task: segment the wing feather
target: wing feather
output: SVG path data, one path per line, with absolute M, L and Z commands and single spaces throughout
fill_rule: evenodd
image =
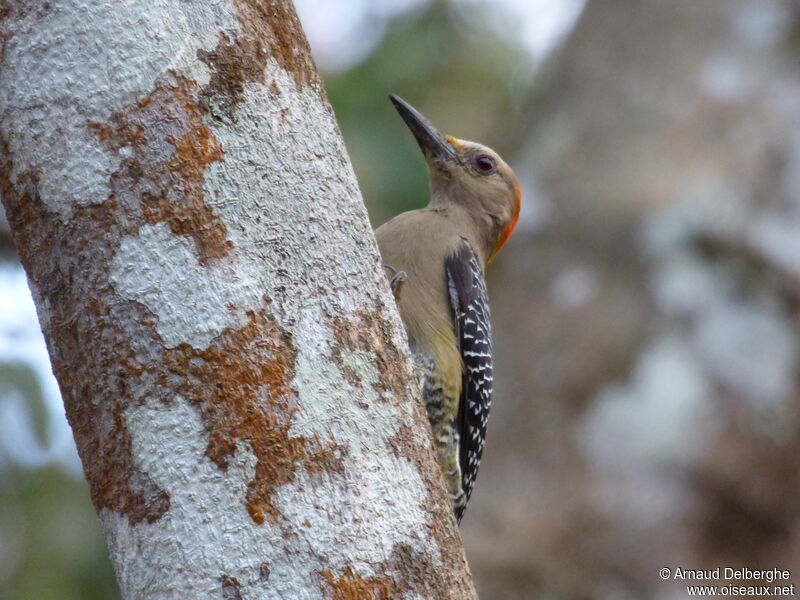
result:
M 463 377 L 457 424 L 460 436 L 459 449 L 459 459 L 462 475 L 462 484 L 467 502 L 473 489 L 483 451 L 492 396 L 493 372 L 490 315 L 484 274 L 477 257 L 465 238 L 458 249 L 446 259 L 447 282 L 454 318 L 457 337 L 463 362 Z M 463 507 L 457 513 L 459 521 L 463 512 Z

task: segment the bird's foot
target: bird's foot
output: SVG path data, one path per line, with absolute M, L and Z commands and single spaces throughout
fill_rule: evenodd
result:
M 403 284 L 407 278 L 407 273 L 404 271 L 400 271 L 388 264 L 384 264 L 383 267 L 391 272 L 391 277 L 389 281 L 390 287 L 394 295 L 396 301 L 398 301 L 401 289 Z

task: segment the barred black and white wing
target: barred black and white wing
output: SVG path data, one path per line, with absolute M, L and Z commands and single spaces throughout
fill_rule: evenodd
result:
M 462 476 L 462 485 L 465 497 L 462 505 L 456 507 L 456 517 L 460 521 L 474 485 L 483 451 L 492 396 L 492 345 L 489 307 L 484 274 L 477 257 L 467 241 L 463 240 L 460 246 L 446 261 L 447 282 L 454 315 L 457 336 L 464 365 L 463 380 L 457 423 L 459 431 L 459 460 Z

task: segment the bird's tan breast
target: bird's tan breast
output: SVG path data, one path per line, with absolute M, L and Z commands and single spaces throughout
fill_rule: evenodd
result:
M 377 229 L 375 233 L 384 263 L 398 270 L 406 271 L 407 276 L 399 295 L 398 304 L 412 347 L 432 355 L 448 381 L 458 382 L 460 386 L 462 365 L 447 287 L 445 268 L 445 259 L 461 242 L 464 231 L 457 221 L 435 211 L 425 209 L 401 214 Z M 457 398 L 461 388 L 445 391 L 449 397 L 453 393 Z

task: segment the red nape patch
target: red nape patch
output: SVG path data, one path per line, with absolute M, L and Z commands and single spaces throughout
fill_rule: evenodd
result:
M 518 221 L 521 207 L 521 189 L 517 184 L 515 187 L 516 203 L 514 215 L 502 234 L 498 243 L 492 252 L 487 262 L 491 261 L 509 239 L 514 231 Z

